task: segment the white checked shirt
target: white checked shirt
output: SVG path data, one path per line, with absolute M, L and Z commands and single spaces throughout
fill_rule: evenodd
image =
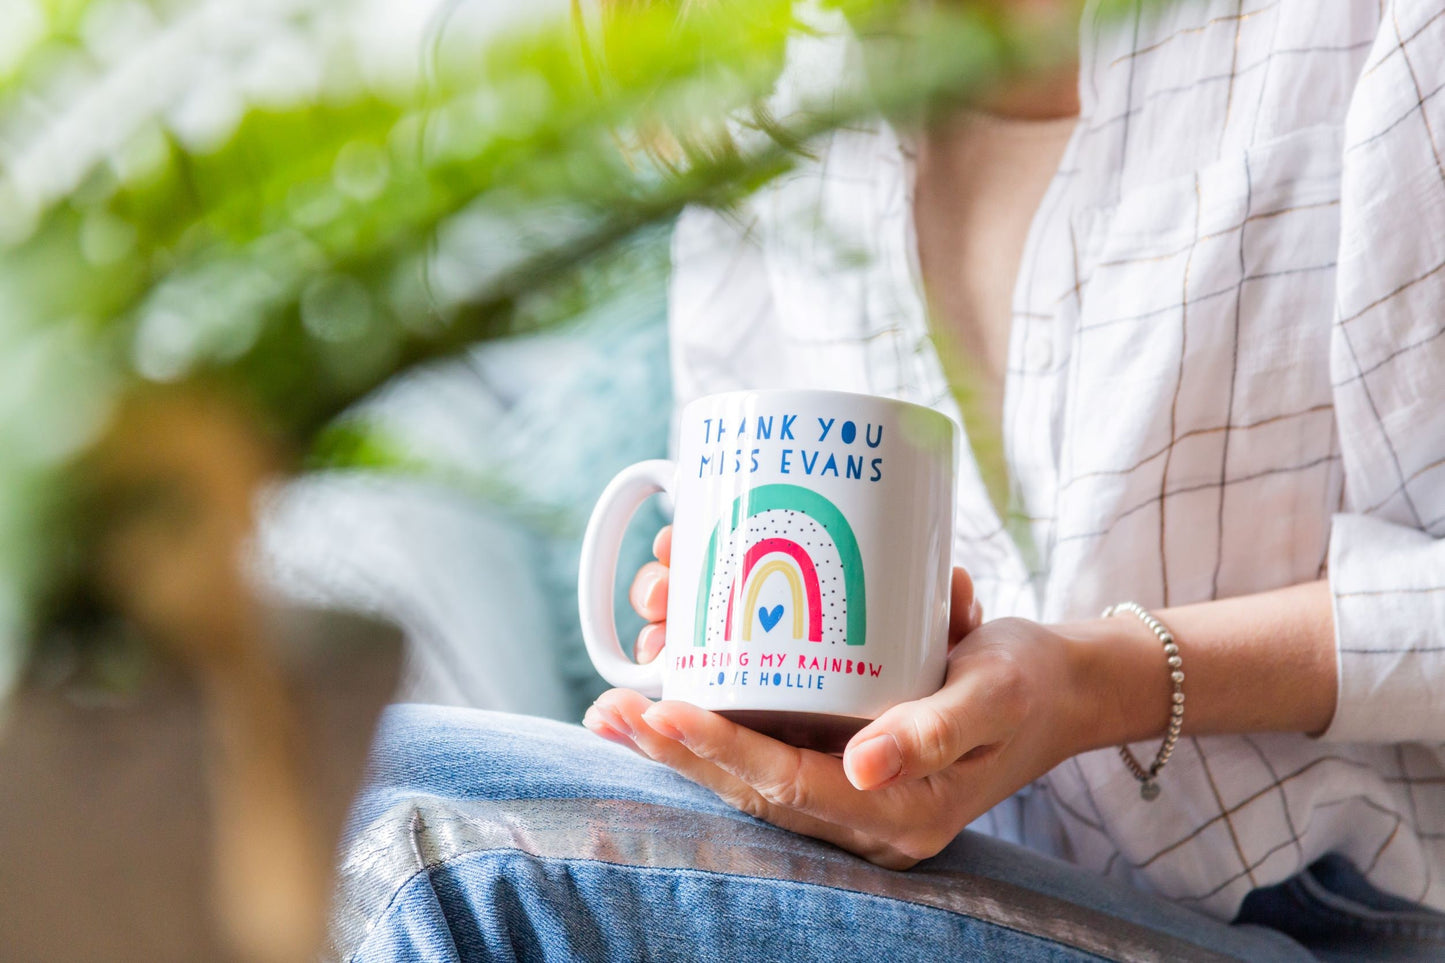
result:
M 1250 889 L 1282 880 L 1328 851 L 1345 854 L 1383 890 L 1445 909 L 1445 531 L 1445 4 L 1438 0 L 1202 0 L 1180 3 L 1106 29 L 1087 11 L 1081 27 L 1081 118 L 1031 227 L 1015 292 L 1003 419 L 1014 492 L 1010 527 L 996 517 L 971 458 L 961 466 L 955 561 L 972 571 L 987 613 L 1053 620 L 1093 616 L 1106 604 L 1129 598 L 1157 607 L 1252 593 L 1328 576 L 1334 597 L 1340 681 L 1337 715 L 1323 739 L 1283 734 L 1183 739 L 1151 804 L 1112 750 L 1076 757 L 991 814 L 992 829 L 1227 919 Z M 672 326 L 677 400 L 740 387 L 809 387 L 863 391 L 925 403 L 958 418 L 927 325 L 913 243 L 910 159 L 899 138 L 882 122 L 829 135 L 802 167 L 729 216 L 690 210 L 675 233 Z M 823 34 L 796 39 L 772 107 L 786 116 L 863 77 L 855 44 L 840 23 L 819 15 Z

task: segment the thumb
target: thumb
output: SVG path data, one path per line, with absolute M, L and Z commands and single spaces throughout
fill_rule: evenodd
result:
M 987 744 L 980 736 L 986 733 L 970 719 L 970 706 L 961 693 L 962 686 L 949 685 L 932 696 L 893 707 L 852 737 L 844 752 L 843 765 L 850 782 L 860 790 L 878 789 L 900 779 L 919 779 L 941 771 L 975 748 Z
M 976 628 L 982 621 L 982 609 L 976 596 L 973 581 L 968 572 L 962 567 L 955 567 L 952 572 L 951 580 L 948 639 L 951 647 Z

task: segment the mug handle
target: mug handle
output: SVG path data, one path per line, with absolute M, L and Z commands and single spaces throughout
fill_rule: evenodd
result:
M 655 493 L 672 493 L 676 468 L 672 460 L 656 459 L 637 463 L 622 470 L 605 488 L 592 512 L 583 540 L 579 567 L 578 594 L 581 631 L 589 656 L 600 675 L 614 686 L 633 689 L 650 698 L 659 698 L 662 693 L 662 655 L 645 665 L 634 662 L 625 656 L 616 630 L 614 606 L 615 579 L 622 539 L 632 517 L 644 501 Z

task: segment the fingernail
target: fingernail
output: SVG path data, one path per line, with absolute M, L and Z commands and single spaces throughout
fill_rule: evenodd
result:
M 971 609 L 971 621 L 978 625 L 982 622 L 983 612 L 981 601 L 975 599 L 972 604 Z
M 634 599 L 638 608 L 646 608 L 661 577 L 654 574 L 634 586 Z
M 628 746 L 631 742 L 622 734 L 603 721 L 599 715 L 589 709 L 583 720 L 583 725 L 594 734 L 609 741 Z
M 652 551 L 654 556 L 660 559 L 661 555 L 660 549 L 662 544 L 664 534 L 666 533 L 666 529 L 661 529 L 656 536 L 652 544 Z
M 653 623 L 645 626 L 641 632 L 638 642 L 638 661 L 643 662 L 651 661 L 665 646 L 665 631 L 660 624 Z
M 903 762 L 899 745 L 895 737 L 888 732 L 869 738 L 846 752 L 844 762 L 845 771 L 852 783 L 860 789 L 868 789 L 877 787 L 896 777 L 901 771 Z
M 664 579 L 659 575 L 652 580 L 650 584 L 644 587 L 643 596 L 643 607 L 651 610 L 656 608 L 662 601 L 660 596 L 665 584 Z
M 642 717 L 653 730 L 667 738 L 686 745 L 686 738 L 684 732 L 673 722 L 666 717 L 661 710 L 655 706 L 645 711 Z
M 632 727 L 621 713 L 611 709 L 602 707 L 594 703 L 586 715 L 594 715 L 605 725 L 630 738 L 635 738 L 635 732 Z

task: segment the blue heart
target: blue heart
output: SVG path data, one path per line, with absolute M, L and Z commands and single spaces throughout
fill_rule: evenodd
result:
M 780 604 L 775 606 L 770 610 L 763 608 L 759 608 L 758 615 L 765 632 L 770 632 L 778 623 L 781 619 L 784 613 L 784 606 Z

